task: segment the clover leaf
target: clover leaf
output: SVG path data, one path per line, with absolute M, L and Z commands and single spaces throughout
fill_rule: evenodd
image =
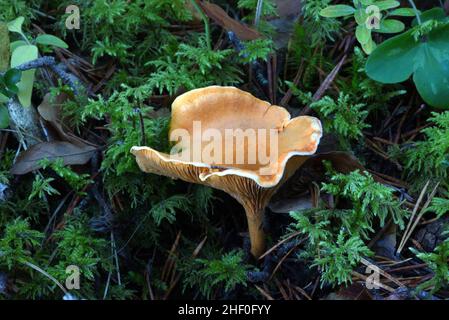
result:
M 394 37 L 386 41 L 377 47 L 368 58 L 366 66 L 366 71 L 369 77 L 379 82 L 389 84 L 402 82 L 413 76 L 413 80 L 419 93 L 425 102 L 434 107 L 443 108 L 449 108 L 449 39 L 447 35 L 449 32 L 449 24 L 443 22 L 436 25 L 425 34 L 422 34 L 418 39 L 416 36 L 419 25 L 400 35 Z

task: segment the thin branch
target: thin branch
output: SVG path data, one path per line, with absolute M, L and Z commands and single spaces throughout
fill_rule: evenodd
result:
M 318 89 L 312 97 L 313 101 L 317 101 L 321 99 L 324 94 L 330 86 L 336 77 L 344 63 L 345 63 L 347 57 L 348 56 L 344 55 L 337 65 L 334 68 L 325 79 Z M 300 113 L 300 115 L 307 115 L 311 110 L 310 105 L 307 105 Z
M 413 0 L 408 0 L 414 11 L 417 19 L 418 24 L 421 25 L 422 23 L 421 17 L 419 11 L 416 6 Z
M 258 0 L 256 8 L 255 16 L 254 25 L 255 26 L 257 27 L 259 23 L 261 15 L 262 15 L 263 1 L 264 0 Z
M 39 267 L 27 261 L 22 262 L 26 265 L 39 272 L 48 278 L 52 281 L 63 291 L 65 295 L 69 294 L 69 293 L 61 283 L 48 273 Z
M 67 72 L 59 65 L 57 63 L 54 57 L 48 56 L 44 56 L 28 62 L 26 62 L 14 68 L 21 71 L 39 68 L 48 67 L 56 74 L 66 83 L 70 86 L 75 94 L 79 94 L 79 89 L 83 87 L 79 79 L 75 76 Z

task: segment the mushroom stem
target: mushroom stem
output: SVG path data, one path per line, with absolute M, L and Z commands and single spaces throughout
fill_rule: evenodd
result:
M 246 215 L 247 217 L 248 227 L 251 245 L 251 254 L 257 259 L 264 253 L 265 249 L 265 234 L 263 228 L 264 213 L 264 209 L 258 209 L 251 207 L 245 206 Z

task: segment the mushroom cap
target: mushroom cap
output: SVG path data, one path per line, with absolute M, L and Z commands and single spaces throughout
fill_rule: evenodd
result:
M 169 154 L 160 152 L 148 147 L 134 147 L 130 150 L 136 157 L 137 163 L 143 171 L 156 173 L 182 179 L 186 181 L 211 185 L 214 180 L 214 186 L 220 179 L 224 183 L 238 177 L 249 179 L 262 188 L 272 188 L 279 184 L 282 178 L 289 176 L 306 160 L 306 156 L 314 154 L 322 135 L 321 123 L 316 117 L 302 116 L 291 119 L 290 115 L 286 109 L 270 104 L 234 87 L 211 86 L 190 91 L 176 98 L 172 105 L 172 115 L 169 134 L 172 140 L 176 140 L 175 153 Z M 179 137 L 187 135 L 188 139 Z
M 130 148 L 141 170 L 184 180 L 188 182 L 204 184 L 225 191 L 239 201 L 245 209 L 251 242 L 251 253 L 258 258 L 265 249 L 265 239 L 262 226 L 264 209 L 271 197 L 285 180 L 293 174 L 316 150 L 322 135 L 321 121 L 313 117 L 304 116 L 291 119 L 289 114 L 284 108 L 272 105 L 234 87 L 211 86 L 190 91 L 180 96 L 173 102 L 169 136 L 170 141 L 176 142 L 169 155 L 144 146 L 137 146 Z

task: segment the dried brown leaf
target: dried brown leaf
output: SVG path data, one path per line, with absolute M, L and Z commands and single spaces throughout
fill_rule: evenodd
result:
M 225 29 L 234 32 L 240 40 L 254 40 L 261 37 L 261 34 L 257 31 L 230 17 L 222 8 L 215 4 L 203 1 L 200 1 L 199 4 L 206 15 L 216 23 Z
M 68 95 L 63 93 L 58 95 L 54 97 L 47 93 L 44 97 L 41 103 L 38 107 L 38 111 L 42 118 L 51 124 L 52 128 L 57 132 L 58 136 L 58 140 L 67 141 L 76 145 L 90 145 L 96 147 L 95 145 L 79 137 L 74 134 L 66 127 L 62 121 L 61 105 L 68 100 Z
M 63 141 L 53 141 L 51 142 L 45 142 L 34 145 L 27 150 L 21 153 L 14 164 L 11 169 L 12 174 L 20 175 L 25 174 L 37 169 L 41 168 L 40 161 L 44 159 L 55 160 L 62 157 L 64 165 L 81 165 L 87 163 L 91 158 L 96 150 L 95 147 L 84 144 L 75 144 Z
M 61 110 L 60 105 L 65 102 L 68 98 L 66 94 L 60 94 L 54 97 L 48 92 L 44 97 L 41 103 L 38 107 L 38 111 L 44 120 L 51 122 L 61 122 Z

